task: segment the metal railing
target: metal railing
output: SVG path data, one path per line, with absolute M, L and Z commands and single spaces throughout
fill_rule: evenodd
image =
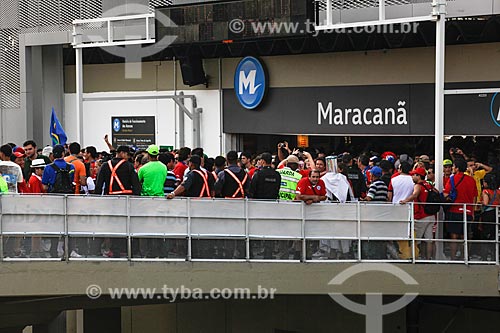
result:
M 464 239 L 451 239 L 442 231 L 452 222 L 446 221 L 441 211 L 435 223 L 428 223 L 427 227 L 435 230 L 417 235 L 414 230 L 422 230 L 423 222 L 414 219 L 413 204 L 401 205 L 397 204 L 357 202 L 351 203 L 326 203 L 306 205 L 302 202 L 181 198 L 172 200 L 145 197 L 4 195 L 0 197 L 0 261 L 53 260 L 184 261 L 235 261 L 356 262 L 375 261 L 416 263 L 421 262 L 499 264 L 499 208 L 495 206 L 493 222 L 469 222 L 464 212 L 462 221 L 453 223 L 463 225 Z

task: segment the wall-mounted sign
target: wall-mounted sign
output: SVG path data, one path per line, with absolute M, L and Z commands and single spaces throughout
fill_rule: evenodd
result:
M 160 145 L 160 152 L 173 152 L 174 148 L 174 146 L 168 146 Z
M 112 142 L 115 147 L 122 145 L 132 146 L 141 149 L 145 149 L 150 145 L 155 143 L 155 116 L 138 116 L 136 117 L 112 117 L 111 123 L 112 125 Z
M 241 105 L 230 89 L 224 91 L 223 99 L 224 103 L 224 133 L 275 134 L 296 135 L 300 134 L 319 135 L 392 135 L 396 136 L 413 135 L 434 135 L 434 84 L 401 84 L 395 85 L 351 86 L 333 87 L 301 87 L 271 88 L 266 99 L 266 112 L 262 113 L 250 112 Z M 500 124 L 500 96 L 493 94 L 469 94 L 465 95 L 445 95 L 445 135 L 498 135 Z M 476 88 L 473 84 L 462 83 L 458 84 L 449 84 L 447 89 L 459 89 Z M 494 83 L 482 83 L 483 88 Z
M 259 60 L 253 57 L 246 57 L 241 60 L 236 69 L 234 79 L 234 88 L 236 96 L 242 106 L 246 109 L 256 109 L 261 103 L 266 93 L 267 85 L 267 74 L 263 66 Z

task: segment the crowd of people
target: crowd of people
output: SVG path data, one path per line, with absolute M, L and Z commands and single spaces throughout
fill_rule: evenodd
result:
M 208 157 L 200 147 L 192 149 L 183 147 L 172 152 L 163 151 L 156 145 L 150 145 L 147 149 L 134 151 L 128 146 L 113 147 L 106 136 L 105 141 L 110 151 L 99 152 L 92 146 L 82 148 L 78 142 L 39 149 L 33 140 L 28 140 L 21 146 L 12 143 L 1 145 L 0 150 L 0 192 L 28 194 L 75 194 L 157 196 L 172 199 L 176 197 L 221 198 L 244 198 L 291 201 L 302 201 L 309 205 L 321 202 L 350 202 L 355 201 L 405 203 L 414 202 L 415 237 L 430 240 L 436 237 L 437 211 L 427 208 L 430 204 L 429 197 L 436 198 L 434 163 L 442 163 L 444 172 L 442 176 L 444 187 L 440 200 L 452 203 L 445 213 L 445 236 L 455 240 L 462 239 L 465 231 L 476 239 L 495 239 L 495 218 L 494 207 L 500 203 L 498 184 L 499 165 L 489 165 L 457 148 L 450 148 L 448 159 L 437 161 L 426 154 L 412 157 L 405 153 L 383 152 L 363 152 L 356 155 L 350 152 L 327 156 L 314 148 L 301 150 L 290 148 L 287 142 L 279 142 L 276 151 L 263 153 L 229 151 L 225 156 Z M 325 258 L 348 258 L 352 251 L 352 241 L 322 241 L 314 247 L 314 256 Z M 401 242 L 380 242 L 372 246 L 365 256 L 402 258 L 407 246 Z M 435 254 L 433 241 L 424 241 L 420 246 L 421 256 L 430 260 Z M 458 242 L 451 242 L 449 253 L 451 259 L 460 258 L 464 254 Z M 471 230 L 464 230 L 464 214 L 471 223 Z M 288 252 L 281 245 L 272 250 L 279 253 Z M 290 252 L 298 252 L 297 244 L 290 244 Z

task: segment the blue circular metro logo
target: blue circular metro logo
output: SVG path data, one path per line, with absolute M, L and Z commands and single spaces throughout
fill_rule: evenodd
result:
M 500 126 L 500 109 L 499 105 L 500 103 L 495 103 L 495 100 L 498 94 L 499 93 L 495 93 L 492 98 L 490 106 L 490 113 L 493 121 L 499 128 Z
M 115 120 L 114 118 L 113 125 L 113 129 L 115 132 L 119 132 L 121 128 L 121 124 L 120 119 L 116 118 Z
M 234 80 L 234 87 L 237 98 L 242 106 L 247 109 L 254 109 L 259 106 L 263 99 L 266 91 L 266 73 L 261 63 L 255 57 L 246 57 L 241 60 L 236 69 Z

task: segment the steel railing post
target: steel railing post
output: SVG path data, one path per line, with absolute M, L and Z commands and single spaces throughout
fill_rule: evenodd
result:
M 302 245 L 302 253 L 301 257 L 303 263 L 304 262 L 306 261 L 306 252 L 307 246 L 305 232 L 305 204 L 302 200 L 301 203 L 301 220 L 302 218 L 301 225 Z
M 0 261 L 3 261 L 4 257 L 3 234 L 3 201 L 0 195 Z
M 466 204 L 463 204 L 463 219 L 464 229 L 463 233 L 464 241 L 464 247 L 463 251 L 464 261 L 465 264 L 468 264 L 468 239 L 467 217 L 467 215 Z
M 248 204 L 248 198 L 245 198 L 244 212 L 245 214 L 245 232 L 246 252 L 246 260 L 249 261 L 251 256 L 250 249 L 249 227 L 249 223 Z
M 415 245 L 416 247 L 415 234 L 415 227 L 414 208 L 414 202 L 411 202 L 409 206 L 410 222 L 410 237 L 412 249 L 412 263 L 416 263 L 416 250 Z
M 64 201 L 63 199 L 64 205 L 64 233 L 63 237 L 64 241 L 64 260 L 69 263 L 69 256 L 70 258 L 69 249 L 69 236 L 68 215 L 68 202 L 67 204 L 68 195 L 64 195 Z
M 357 226 L 358 246 L 357 251 L 358 253 L 358 262 L 361 262 L 362 260 L 362 250 L 361 231 L 361 208 L 359 200 L 357 203 L 357 214 L 356 212 L 357 218 Z
M 191 261 L 192 259 L 192 247 L 191 228 L 191 198 L 187 198 L 187 217 L 188 221 L 187 226 L 187 233 L 188 235 L 187 240 L 188 242 L 187 261 Z
M 499 265 L 500 263 L 500 256 L 499 251 L 500 247 L 499 232 L 499 221 L 500 207 L 498 206 L 496 207 L 495 226 L 496 231 L 495 234 L 495 259 L 496 265 Z
M 131 219 L 130 212 L 130 196 L 126 195 L 126 214 L 127 214 L 126 218 L 126 222 L 127 252 L 127 257 L 129 261 L 129 263 L 132 259 L 132 239 L 130 231 L 130 223 Z

